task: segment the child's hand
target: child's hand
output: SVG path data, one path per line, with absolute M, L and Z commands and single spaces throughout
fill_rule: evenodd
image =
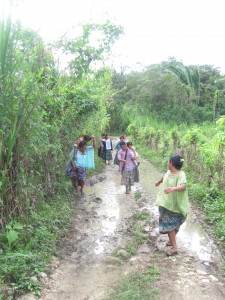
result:
M 165 194 L 168 194 L 174 191 L 174 188 L 172 187 L 167 187 L 164 191 Z

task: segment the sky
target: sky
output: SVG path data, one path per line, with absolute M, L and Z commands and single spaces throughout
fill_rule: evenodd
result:
M 113 48 L 113 60 L 117 66 L 134 66 L 138 63 L 142 65 L 148 65 L 162 62 L 166 60 L 170 57 L 174 57 L 178 60 L 182 61 L 185 65 L 196 64 L 208 64 L 219 68 L 224 75 L 225 73 L 225 19 L 224 15 L 225 9 L 225 0 L 16 0 L 20 3 L 17 9 L 17 16 L 21 21 L 24 26 L 29 27 L 39 32 L 45 41 L 50 41 L 55 40 L 63 34 L 72 30 L 77 24 L 87 22 L 102 22 L 108 19 L 124 27 L 124 34 Z

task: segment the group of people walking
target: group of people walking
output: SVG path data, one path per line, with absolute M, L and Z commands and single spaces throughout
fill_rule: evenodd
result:
M 102 158 L 105 162 L 106 164 L 110 164 L 110 160 L 111 162 L 113 158 L 112 156 L 112 152 L 113 148 L 112 140 L 110 139 L 108 134 L 102 134 L 98 151 L 98 156 Z
M 185 173 L 181 170 L 184 160 L 180 155 L 171 155 L 167 163 L 168 170 L 162 178 L 155 182 L 156 187 L 161 186 L 155 203 L 159 206 L 159 232 L 162 234 L 168 234 L 168 240 L 165 245 L 171 248 L 166 252 L 166 256 L 170 256 L 178 254 L 178 249 L 176 241 L 176 236 L 181 226 L 185 220 L 189 209 L 188 196 L 186 185 L 187 183 Z M 113 144 L 108 134 L 103 134 L 100 143 L 98 151 L 98 156 L 102 158 L 107 165 L 113 160 L 112 151 L 117 150 L 114 159 L 114 164 L 118 165 L 121 173 L 121 185 L 125 185 L 125 193 L 129 194 L 134 183 L 139 181 L 138 154 L 133 145 L 132 142 L 128 141 L 125 135 L 121 135 L 119 140 L 113 149 Z M 74 148 L 70 154 L 71 158 L 70 162 L 67 166 L 67 171 L 77 192 L 80 189 L 81 196 L 83 196 L 83 186 L 87 168 L 94 168 L 94 149 L 96 146 L 96 141 L 95 137 L 83 136 L 74 143 Z M 92 141 L 93 144 L 87 148 L 87 142 Z
M 109 164 L 113 160 L 112 151 L 116 149 L 116 153 L 114 157 L 114 164 L 118 165 L 122 176 L 121 183 L 123 185 L 125 185 L 125 194 L 129 194 L 131 190 L 131 186 L 134 186 L 134 181 L 137 182 L 139 181 L 139 171 L 137 159 L 138 159 L 138 155 L 132 143 L 127 140 L 126 135 L 122 134 L 113 149 L 112 140 L 110 139 L 108 134 L 103 134 L 100 143 L 98 151 L 98 155 L 103 159 L 106 164 Z

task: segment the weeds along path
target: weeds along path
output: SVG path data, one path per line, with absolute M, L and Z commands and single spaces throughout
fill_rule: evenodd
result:
M 120 174 L 117 166 L 107 165 L 103 173 L 89 180 L 89 185 L 85 186 L 85 198 L 77 200 L 77 210 L 74 216 L 74 224 L 68 237 L 61 244 L 59 256 L 53 261 L 48 277 L 44 281 L 44 286 L 40 300 L 62 300 L 66 299 L 77 300 L 100 300 L 127 299 L 115 295 L 118 284 L 124 278 L 130 279 L 135 272 L 142 272 L 150 267 L 159 271 L 159 275 L 147 285 L 146 289 L 152 290 L 152 296 L 139 296 L 134 294 L 133 299 L 193 299 L 225 299 L 225 291 L 224 280 L 218 266 L 224 261 L 214 243 L 208 237 L 203 228 L 199 225 L 197 212 L 191 210 L 187 222 L 183 224 L 178 236 L 178 244 L 180 248 L 180 254 L 176 256 L 167 258 L 164 253 L 165 245 L 165 237 L 157 235 L 158 223 L 157 207 L 153 206 L 158 189 L 154 187 L 154 183 L 161 175 L 147 161 L 141 161 L 141 170 L 140 183 L 136 184 L 130 196 L 124 194 L 125 187 L 120 185 Z M 128 242 L 134 228 L 132 224 L 133 215 L 150 213 L 151 218 L 150 222 L 143 230 L 149 238 L 140 245 L 134 254 L 131 243 L 127 248 Z M 30 294 L 20 299 L 31 299 Z

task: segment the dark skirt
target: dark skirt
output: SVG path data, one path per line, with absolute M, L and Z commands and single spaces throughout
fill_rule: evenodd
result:
M 78 177 L 79 182 L 80 181 L 84 181 L 86 177 L 86 172 L 85 168 L 79 167 L 78 167 L 74 170 L 72 170 L 71 175 L 72 178 Z
M 113 159 L 111 150 L 106 150 L 104 153 L 104 159 L 107 160 L 112 160 Z
M 174 230 L 177 232 L 179 231 L 180 227 L 184 222 L 186 218 L 181 214 L 179 213 L 173 212 L 161 206 L 159 206 L 159 214 L 160 212 L 159 221 L 159 232 L 163 234 L 165 234 L 173 230 Z
M 118 155 L 118 151 L 117 151 L 114 157 L 114 163 L 115 165 L 119 165 Z
M 133 170 L 128 170 L 124 169 L 126 170 L 122 171 L 121 185 L 132 186 L 134 185 L 134 175 Z

